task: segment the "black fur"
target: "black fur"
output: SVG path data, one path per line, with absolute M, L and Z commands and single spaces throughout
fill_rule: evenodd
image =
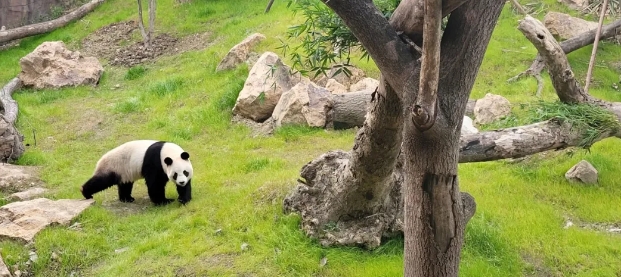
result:
M 145 154 L 141 171 L 141 173 L 145 180 L 148 189 L 148 193 L 151 200 L 155 205 L 165 205 L 174 201 L 174 199 L 167 199 L 165 196 L 165 188 L 168 178 L 162 166 L 160 157 L 162 148 L 165 142 L 160 141 L 149 146 Z
M 191 181 L 190 179 L 186 185 L 182 187 L 177 185 L 177 190 L 179 197 L 179 202 L 184 205 L 192 199 L 191 196 Z
M 119 183 L 121 179 L 119 174 L 114 173 L 110 173 L 106 175 L 96 175 L 91 178 L 82 186 L 81 191 L 83 195 L 86 199 L 91 199 L 93 195 L 98 192 L 102 191 L 114 185 Z M 120 190 L 119 193 L 120 196 Z M 131 188 L 130 191 L 131 193 Z

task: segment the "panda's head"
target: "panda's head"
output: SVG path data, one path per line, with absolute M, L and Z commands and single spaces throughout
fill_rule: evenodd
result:
M 172 144 L 170 145 L 165 145 L 162 154 L 163 159 L 165 166 L 164 170 L 169 180 L 173 182 L 178 186 L 182 187 L 189 183 L 193 176 L 193 168 L 191 163 L 189 159 L 189 154 L 176 145 Z

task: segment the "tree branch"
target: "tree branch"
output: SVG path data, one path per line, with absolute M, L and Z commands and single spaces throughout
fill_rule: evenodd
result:
M 440 60 L 441 27 L 442 17 L 442 0 L 425 0 L 425 7 L 423 51 L 418 95 L 415 104 L 412 110 L 412 118 L 413 122 L 419 131 L 425 131 L 432 127 L 435 122 L 437 115 L 437 97 L 439 76 Z
M 519 22 L 518 28 L 537 49 L 548 67 L 553 85 L 561 101 L 565 103 L 579 103 L 588 101 L 589 97 L 579 85 L 570 66 L 566 56 L 559 44 L 541 22 L 528 15 Z
M 13 40 L 49 32 L 66 25 L 73 21 L 81 18 L 93 10 L 106 0 L 92 0 L 92 1 L 82 6 L 68 14 L 56 19 L 50 21 L 29 25 L 7 30 L 0 31 L 0 43 L 7 42 Z
M 600 16 L 596 33 L 593 47 L 587 72 L 584 89 L 585 93 L 588 93 L 590 83 L 592 74 L 593 67 L 595 63 L 595 59 L 596 55 L 602 27 L 604 16 L 605 16 L 608 4 L 608 0 L 604 0 L 603 4 L 602 4 Z

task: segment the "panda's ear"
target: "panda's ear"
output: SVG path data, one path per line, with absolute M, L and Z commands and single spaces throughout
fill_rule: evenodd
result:
M 166 157 L 164 160 L 165 164 L 169 166 L 172 165 L 173 161 L 170 157 Z
M 188 154 L 190 153 L 184 152 L 181 153 L 181 157 L 184 161 L 185 160 L 189 159 L 190 155 Z

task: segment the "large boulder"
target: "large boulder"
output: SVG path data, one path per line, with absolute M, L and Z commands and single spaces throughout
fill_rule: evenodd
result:
M 568 181 L 573 182 L 579 182 L 587 184 L 596 184 L 598 181 L 598 172 L 589 162 L 585 160 L 581 160 L 580 162 L 575 165 L 566 172 L 565 177 Z
M 27 243 L 32 241 L 37 233 L 49 225 L 54 224 L 68 225 L 72 219 L 76 217 L 87 208 L 94 203 L 93 199 L 84 200 L 64 199 L 54 201 L 44 198 L 38 198 L 33 200 L 18 202 L 14 202 L 0 207 L 0 237 L 14 239 Z
M 259 33 L 254 33 L 246 38 L 241 42 L 231 48 L 227 54 L 219 64 L 216 69 L 216 71 L 220 71 L 234 68 L 236 66 L 246 61 L 249 57 L 252 48 L 267 37 Z
M 475 121 L 476 124 L 488 124 L 509 115 L 511 112 L 511 105 L 509 101 L 505 98 L 499 95 L 487 93 L 484 98 L 480 99 L 476 101 L 474 109 Z
M 31 53 L 20 59 L 20 65 L 22 69 L 18 77 L 22 81 L 24 85 L 34 87 L 38 89 L 47 88 L 59 88 L 68 86 L 89 85 L 97 85 L 104 69 L 96 57 L 84 57 L 77 51 L 69 51 L 61 40 L 53 42 L 45 42 L 40 45 Z
M 544 23 L 546 27 L 551 33 L 554 36 L 563 40 L 565 40 L 591 30 L 597 28 L 598 24 L 597 22 L 591 22 L 578 18 L 573 17 L 569 15 L 557 12 L 550 12 L 545 15 L 544 19 Z
M 350 91 L 366 91 L 370 90 L 371 91 L 375 91 L 379 85 L 379 81 L 375 79 L 366 77 L 365 78 L 350 86 Z
M 331 93 L 326 89 L 318 86 L 311 82 L 300 82 L 288 91 L 282 94 L 280 100 L 274 110 L 272 117 L 275 121 L 277 127 L 288 124 L 305 124 L 312 127 L 319 127 L 324 128 L 330 121 L 332 106 Z
M 261 122 L 270 117 L 283 92 L 287 91 L 304 79 L 301 75 L 297 73 L 292 75 L 290 68 L 281 61 L 277 54 L 270 52 L 265 52 L 254 65 L 251 70 L 243 88 L 240 92 L 233 110 L 234 114 L 249 118 L 257 122 Z

